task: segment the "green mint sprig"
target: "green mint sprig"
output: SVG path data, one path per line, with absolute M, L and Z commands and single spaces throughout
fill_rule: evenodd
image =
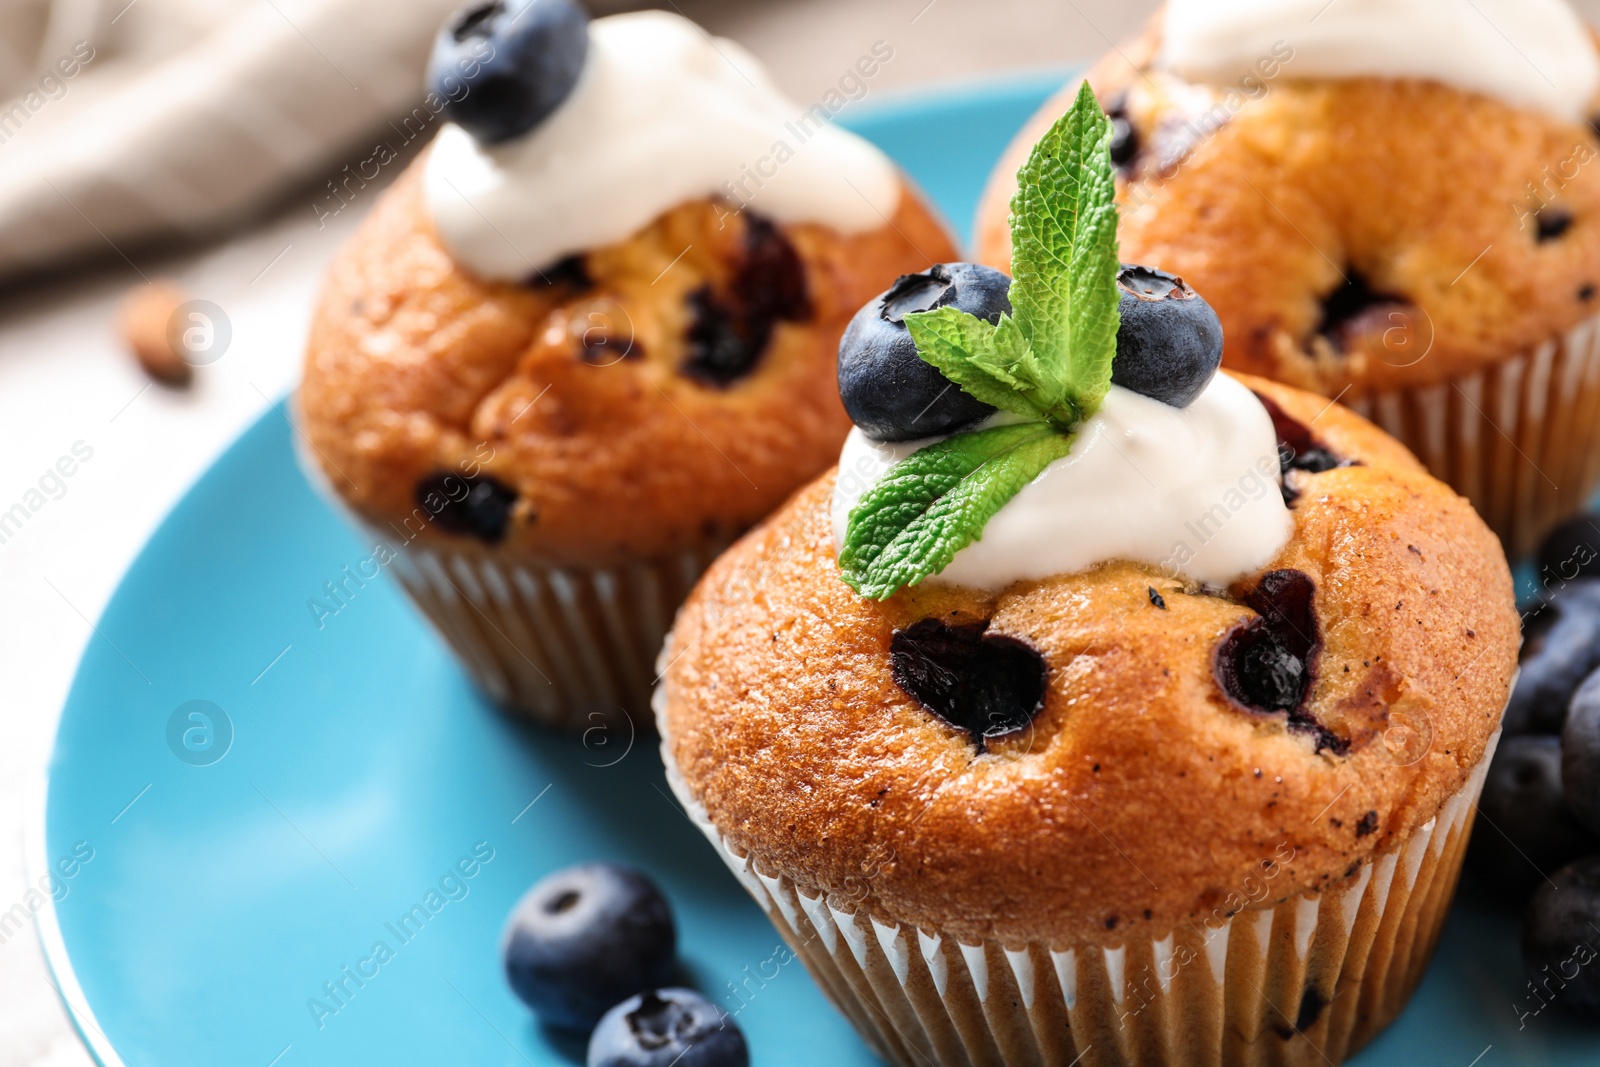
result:
M 922 449 L 895 465 L 853 508 L 839 562 L 843 580 L 863 596 L 880 600 L 942 571 L 961 549 L 981 538 L 984 527 L 999 509 L 1052 463 L 1070 453 L 1078 426 L 1097 411 L 1109 388 L 1119 326 L 1117 215 L 1110 153 L 1111 125 L 1086 82 L 1072 107 L 1035 146 L 1020 173 L 1011 208 L 1013 259 L 1009 297 L 1014 312 L 993 324 L 951 306 L 904 317 L 919 355 L 965 392 L 983 402 L 1023 417 L 1025 422 L 959 434 Z

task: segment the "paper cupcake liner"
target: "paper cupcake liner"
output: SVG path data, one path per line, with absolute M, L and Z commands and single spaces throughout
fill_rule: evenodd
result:
M 725 545 L 720 542 L 688 552 L 618 567 L 590 568 L 545 565 L 472 545 L 456 550 L 414 543 L 398 549 L 390 564 L 404 589 L 437 630 L 478 685 L 494 700 L 543 724 L 571 732 L 617 727 L 649 729 L 649 708 L 656 658 L 681 602 Z M 393 543 L 380 530 L 372 536 Z
M 378 526 L 356 512 L 331 482 L 304 434 L 294 435 L 296 460 L 314 490 L 372 543 L 385 544 L 393 555 L 388 562 L 404 589 L 482 690 L 499 704 L 547 726 L 573 733 L 620 730 L 619 737 L 650 728 L 656 661 L 679 607 L 706 568 L 733 542 L 723 538 L 681 553 L 612 568 L 556 566 L 470 541 L 442 546 L 423 544 L 402 528 Z
M 1350 401 L 1348 406 L 1406 444 L 1433 473 L 1467 497 L 1514 557 L 1533 551 L 1541 537 L 1560 520 L 1583 508 L 1600 484 L 1600 316 L 1529 352 L 1500 362 L 1478 373 L 1429 387 L 1375 394 Z
M 742 855 L 723 838 L 685 786 L 663 738 L 667 777 L 678 799 L 829 997 L 879 1056 L 900 1067 L 1051 1066 L 1113 1067 L 1336 1064 L 1396 1018 L 1425 972 L 1452 897 L 1494 741 L 1464 787 L 1447 801 L 1433 819 L 1368 862 L 1348 886 L 1240 912 L 1227 921 L 1196 922 L 1159 940 L 1129 942 L 1118 946 L 968 943 L 934 932 L 885 923 L 799 891 L 788 879 L 764 874 L 755 855 Z

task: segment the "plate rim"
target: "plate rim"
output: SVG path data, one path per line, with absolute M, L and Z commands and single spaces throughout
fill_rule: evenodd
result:
M 73 1030 L 92 1060 L 100 1067 L 128 1067 L 100 1025 L 79 980 L 61 929 L 54 896 L 46 893 L 44 905 L 32 917 L 47 975 Z M 65 710 L 65 698 L 58 712 L 57 731 L 46 766 L 35 771 L 25 799 L 24 836 L 24 865 L 28 883 L 32 884 L 50 869 L 47 841 L 48 826 L 47 813 L 51 775 L 62 714 Z M 218 459 L 238 443 L 236 438 L 218 455 Z M 72 677 L 75 683 L 82 666 L 81 657 Z M 135 558 L 148 548 L 148 540 Z

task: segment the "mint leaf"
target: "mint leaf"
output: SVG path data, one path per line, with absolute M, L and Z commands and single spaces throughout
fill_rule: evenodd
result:
M 1002 319 L 1002 329 L 964 311 L 949 306 L 907 315 L 904 320 L 921 358 L 968 394 L 987 404 L 1036 420 L 1045 420 L 1047 412 L 1029 398 L 1037 390 L 1037 361 L 1033 359 L 1026 340 L 1010 319 Z
M 1068 401 L 1084 419 L 1094 413 L 1108 390 L 1119 325 L 1117 275 L 1119 269 L 1113 175 L 1109 155 L 1111 125 L 1085 81 L 1074 104 L 1035 147 L 1018 176 L 1018 190 L 1012 201 L 1013 277 L 1010 293 L 1015 315 L 1046 375 L 1038 399 L 1049 408 Z
M 1117 215 L 1109 150 L 1111 126 L 1086 83 L 1071 108 L 1036 146 L 1019 175 L 1018 192 L 1012 202 L 1013 276 L 1009 294 L 1013 312 L 994 324 L 952 307 L 907 315 L 905 321 L 921 358 L 972 397 L 1031 421 L 956 436 L 918 451 L 891 469 L 852 511 L 839 561 L 843 579 L 862 595 L 879 600 L 943 570 L 961 549 L 980 539 L 987 521 L 1051 463 L 1069 454 L 1079 423 L 1093 415 L 1108 393 L 1119 325 Z
M 1068 454 L 1074 438 L 1043 422 L 1026 422 L 958 435 L 920 450 L 895 466 L 853 508 L 839 562 L 843 580 L 863 596 L 880 600 L 943 570 L 961 549 L 981 538 L 983 528 L 996 512 L 1050 464 Z

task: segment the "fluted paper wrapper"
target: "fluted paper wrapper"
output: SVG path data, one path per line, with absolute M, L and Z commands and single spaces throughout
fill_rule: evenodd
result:
M 481 690 L 501 705 L 548 727 L 579 734 L 595 729 L 623 728 L 625 733 L 650 726 L 650 693 L 656 683 L 656 660 L 683 600 L 730 541 L 711 541 L 695 549 L 620 566 L 560 566 L 464 539 L 457 545 L 425 544 L 399 526 L 378 526 L 353 510 L 330 481 L 302 435 L 297 435 L 293 453 L 312 488 L 372 544 L 385 544 L 391 555 L 386 565 Z
M 1372 859 L 1346 887 L 1240 912 L 1226 922 L 1198 923 L 1156 941 L 1131 941 L 1119 946 L 964 943 L 935 931 L 888 925 L 799 892 L 788 880 L 763 873 L 758 856 L 740 854 L 727 843 L 686 789 L 664 740 L 667 776 L 681 803 L 831 999 L 878 1055 L 900 1067 L 1068 1067 L 1335 1065 L 1397 1017 L 1425 972 L 1450 904 L 1493 745 L 1464 787 L 1425 825 Z
M 1411 449 L 1433 474 L 1467 497 L 1514 558 L 1535 550 L 1541 537 L 1562 519 L 1583 508 L 1600 484 L 1600 320 L 1597 316 L 1528 353 L 1500 361 L 1478 373 L 1433 386 L 1375 394 L 1350 401 L 1348 406 L 1384 429 Z
M 422 543 L 403 528 L 378 526 L 355 512 L 333 486 L 302 435 L 297 435 L 295 446 L 298 463 L 314 490 L 372 543 L 387 546 L 391 555 L 386 564 L 480 689 L 498 703 L 545 726 L 577 734 L 620 728 L 627 737 L 637 728 L 648 729 L 656 661 L 678 609 L 702 574 L 731 541 L 718 539 L 684 552 L 616 567 L 559 566 L 465 539 L 442 546 Z
M 692 551 L 617 567 L 549 566 L 470 545 L 454 551 L 414 543 L 398 550 L 390 565 L 407 593 L 446 641 L 475 682 L 495 701 L 550 727 L 576 733 L 624 725 L 648 728 L 656 659 L 679 607 L 699 577 L 726 545 L 720 541 Z

